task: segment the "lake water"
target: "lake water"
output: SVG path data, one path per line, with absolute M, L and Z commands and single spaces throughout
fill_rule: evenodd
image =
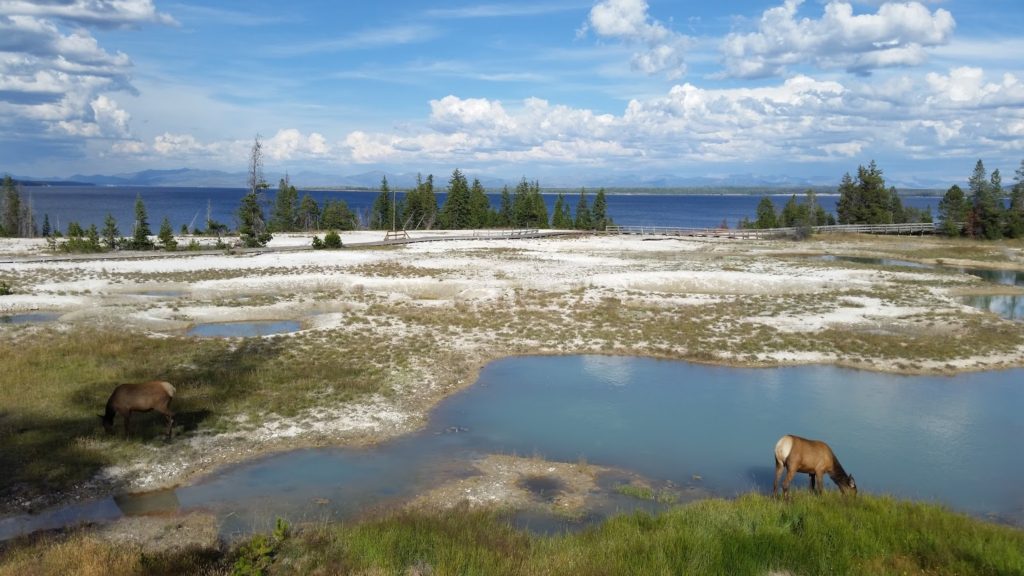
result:
M 697 474 L 700 487 L 715 495 L 731 496 L 751 490 L 771 492 L 774 444 L 781 435 L 791 433 L 828 441 L 862 491 L 944 503 L 955 509 L 1024 526 L 1024 463 L 1017 440 L 1023 438 L 1024 370 L 975 373 L 949 377 L 906 377 L 823 366 L 742 369 L 628 357 L 567 356 L 508 358 L 486 366 L 476 384 L 438 404 L 424 431 L 369 449 L 321 449 L 287 452 L 228 468 L 194 485 L 155 494 L 106 499 L 36 516 L 0 519 L 0 539 L 28 529 L 153 510 L 202 509 L 216 512 L 227 535 L 266 529 L 278 515 L 294 522 L 354 518 L 378 507 L 394 505 L 445 480 L 467 475 L 472 458 L 494 453 L 538 456 L 557 461 L 589 463 L 632 470 L 658 483 L 693 485 Z M 805 474 L 794 485 L 806 489 Z M 623 504 L 623 511 L 642 503 Z
M 21 190 L 25 201 L 31 196 L 33 207 L 41 227 L 44 214 L 48 215 L 52 226 L 65 232 L 69 221 L 75 220 L 84 227 L 94 224 L 101 230 L 108 212 L 114 216 L 123 235 L 130 235 L 134 218 L 134 203 L 137 194 L 141 196 L 146 208 L 151 229 L 156 233 L 163 218 L 168 217 L 176 234 L 183 223 L 205 228 L 208 202 L 214 219 L 233 228 L 237 226 L 235 215 L 245 191 L 241 189 L 213 188 L 117 187 L 26 187 Z M 717 227 L 724 221 L 734 229 L 743 217 L 754 219 L 761 195 L 637 194 L 621 195 L 613 194 L 607 196 L 609 214 L 617 224 L 674 227 Z M 317 191 L 308 192 L 322 206 L 325 200 L 344 200 L 355 214 L 362 214 L 371 207 L 378 193 L 365 191 Z M 902 199 L 905 206 L 936 209 L 939 197 L 910 196 Z M 819 195 L 818 200 L 827 210 L 834 213 L 838 195 Z M 771 195 L 777 211 L 781 210 L 790 195 Z M 555 194 L 543 194 L 550 214 L 557 198 Z M 274 193 L 269 191 L 264 212 L 269 216 Z M 491 205 L 497 208 L 500 204 L 500 194 L 490 194 Z M 578 194 L 566 194 L 574 213 Z M 443 205 L 446 195 L 438 193 L 439 205 Z M 587 196 L 592 205 L 594 190 L 590 190 Z

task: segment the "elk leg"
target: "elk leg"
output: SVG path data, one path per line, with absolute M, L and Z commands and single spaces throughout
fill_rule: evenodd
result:
M 787 467 L 787 473 L 785 478 L 783 482 L 783 495 L 787 497 L 790 484 L 795 476 L 797 471 L 795 466 L 791 468 Z
M 164 409 L 157 408 L 157 411 L 164 415 L 167 423 L 167 427 L 166 436 L 170 439 L 172 436 L 172 430 L 174 418 L 174 413 L 167 408 L 162 408 Z
M 825 476 L 824 470 L 818 470 L 815 474 L 818 480 L 815 490 L 817 494 L 822 494 L 824 487 L 824 474 Z
M 817 477 L 815 473 L 809 473 L 810 481 L 810 489 L 812 492 L 816 492 L 816 479 Z
M 128 410 L 124 415 L 124 420 L 125 438 L 130 438 L 130 432 L 129 428 L 130 422 L 131 410 Z
M 778 486 L 779 481 L 782 474 L 783 468 L 783 463 L 776 459 L 775 462 L 775 473 L 773 483 L 773 496 L 777 496 Z

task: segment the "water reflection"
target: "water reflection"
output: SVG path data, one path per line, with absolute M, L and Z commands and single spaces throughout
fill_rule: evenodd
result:
M 699 476 L 701 494 L 729 496 L 751 490 L 770 491 L 772 446 L 786 432 L 828 441 L 865 491 L 940 502 L 977 515 L 995 515 L 1023 526 L 1024 462 L 1013 439 L 1024 438 L 1024 421 L 1018 414 L 1024 403 L 1024 370 L 973 373 L 950 377 L 908 377 L 817 366 L 764 369 L 742 369 L 635 358 L 570 356 L 512 358 L 492 363 L 481 372 L 478 383 L 438 404 L 424 431 L 369 449 L 315 449 L 278 454 L 227 469 L 199 483 L 172 491 L 122 497 L 34 516 L 0 520 L 0 540 L 36 526 L 160 510 L 203 508 L 219 515 L 225 535 L 269 529 L 277 516 L 296 522 L 353 518 L 375 508 L 399 504 L 448 480 L 473 474 L 473 460 L 485 454 L 517 454 L 564 462 L 581 461 L 630 471 L 653 481 L 687 488 Z M 629 509 L 628 499 L 611 498 L 612 508 L 589 511 L 596 516 Z M 540 519 L 523 517 L 524 525 L 545 525 Z
M 1024 295 L 977 295 L 964 297 L 962 301 L 966 304 L 979 309 L 988 311 L 1010 320 L 1024 321 Z

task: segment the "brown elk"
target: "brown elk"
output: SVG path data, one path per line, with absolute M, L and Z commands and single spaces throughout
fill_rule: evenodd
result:
M 107 401 L 104 415 L 100 416 L 104 427 L 108 434 L 112 434 L 114 430 L 114 421 L 115 415 L 120 414 L 123 418 L 126 438 L 129 434 L 129 425 L 132 412 L 147 412 L 154 410 L 164 415 L 167 422 L 167 437 L 171 438 L 174 415 L 168 407 L 176 392 L 174 386 L 164 381 L 151 381 L 143 383 L 120 384 L 116 387 Z
M 773 495 L 777 494 L 779 480 L 784 466 L 787 473 L 782 485 L 783 495 L 787 494 L 791 482 L 797 472 L 809 474 L 811 490 L 821 493 L 824 488 L 824 475 L 828 474 L 843 493 L 857 494 L 857 487 L 853 477 L 847 474 L 829 446 L 823 442 L 786 434 L 776 442 L 774 451 L 775 459 L 775 475 L 773 485 Z

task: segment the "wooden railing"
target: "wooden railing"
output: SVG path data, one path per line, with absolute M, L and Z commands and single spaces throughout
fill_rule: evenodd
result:
M 762 229 L 696 228 L 667 227 L 651 226 L 627 226 L 611 225 L 605 228 L 607 233 L 618 234 L 706 237 L 757 239 L 790 236 L 796 235 L 799 230 L 795 227 Z M 934 223 L 904 223 L 901 224 L 851 225 L 832 225 L 811 227 L 814 233 L 854 233 L 877 234 L 934 234 L 937 227 Z

